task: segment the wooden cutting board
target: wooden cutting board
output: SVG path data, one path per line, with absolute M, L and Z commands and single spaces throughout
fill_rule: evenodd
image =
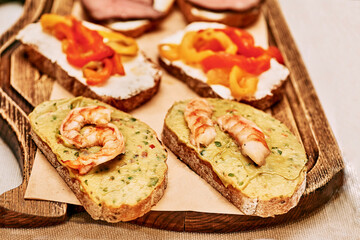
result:
M 137 224 L 162 229 L 178 231 L 205 232 L 232 232 L 258 228 L 291 221 L 303 217 L 326 203 L 343 184 L 344 166 L 339 148 L 334 137 L 308 74 L 276 0 L 268 0 L 262 8 L 268 25 L 270 43 L 277 46 L 283 54 L 286 64 L 290 71 L 290 77 L 286 87 L 283 100 L 267 111 L 284 123 L 298 136 L 305 148 L 309 160 L 307 166 L 308 172 L 306 190 L 297 207 L 286 214 L 270 218 L 264 218 L 249 216 L 224 214 L 204 213 L 189 211 L 172 212 L 168 211 L 152 211 L 144 216 L 131 222 Z M 36 147 L 29 135 L 29 124 L 26 115 L 32 110 L 34 106 L 45 100 L 49 99 L 54 80 L 42 74 L 32 67 L 27 60 L 22 47 L 14 38 L 17 32 L 25 25 L 38 19 L 42 13 L 49 12 L 64 14 L 70 14 L 74 2 L 70 0 L 30 0 L 25 2 L 25 11 L 18 23 L 0 38 L 0 51 L 1 55 L 0 76 L 1 81 L 0 98 L 0 128 L 1 136 L 13 150 L 23 170 L 24 181 L 19 187 L 0 195 L 0 227 L 37 227 L 61 223 L 66 220 L 68 215 L 76 212 L 76 207 L 68 204 L 46 201 L 24 200 L 23 196 L 26 188 L 34 158 Z

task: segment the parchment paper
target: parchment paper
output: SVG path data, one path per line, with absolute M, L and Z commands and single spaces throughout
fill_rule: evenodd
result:
M 191 211 L 217 213 L 242 214 L 239 210 L 184 164 L 173 154 L 169 151 L 167 163 L 169 168 L 168 175 L 168 185 L 163 197 L 157 205 L 152 208 L 152 210 L 167 211 Z M 157 132 L 160 137 L 166 112 L 172 105 L 176 101 L 187 99 L 197 96 L 194 92 L 189 89 L 185 84 L 169 75 L 164 70 L 159 92 L 149 102 L 130 113 L 145 122 Z M 25 195 L 25 199 L 36 199 L 49 200 L 69 203 L 74 204 L 80 204 L 74 195 L 54 169 L 42 154 L 38 151 Z M 146 34 L 138 40 L 140 48 L 155 62 L 157 62 L 157 43 L 162 39 L 179 30 L 183 29 L 186 25 L 182 15 L 176 9 L 158 30 Z M 253 34 L 257 45 L 267 47 L 267 27 L 262 15 L 257 23 L 247 30 Z M 57 99 L 67 97 L 71 97 L 71 94 L 55 83 L 50 99 Z

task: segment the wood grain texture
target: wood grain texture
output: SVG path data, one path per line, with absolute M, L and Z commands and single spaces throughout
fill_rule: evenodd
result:
M 31 200 L 24 200 L 24 195 L 33 163 L 36 148 L 28 133 L 29 133 L 30 127 L 26 114 L 0 89 L 0 104 L 1 108 L 0 113 L 0 132 L 1 136 L 10 147 L 19 161 L 23 174 L 23 183 L 18 187 L 6 192 L 0 196 L 0 227 L 36 227 L 57 224 L 64 221 L 66 218 L 66 204 L 55 202 Z
M 297 207 L 291 210 L 286 214 L 270 218 L 264 218 L 249 216 L 192 212 L 179 212 L 153 211 L 131 222 L 143 226 L 176 231 L 203 232 L 230 232 L 254 229 L 293 221 L 307 215 L 326 203 L 343 184 L 344 166 L 339 148 L 334 137 L 303 62 L 276 0 L 267 0 L 262 9 L 268 24 L 270 42 L 278 46 L 284 57 L 285 63 L 290 70 L 290 78 L 285 87 L 285 93 L 283 99 L 268 111 L 275 117 L 286 124 L 294 134 L 298 136 L 305 148 L 309 161 L 307 165 L 308 173 L 306 190 Z M 1 86 L 12 99 L 6 98 L 12 104 L 1 105 L 3 109 L 14 108 L 16 102 L 27 114 L 37 103 L 49 98 L 49 94 L 53 80 L 42 75 L 26 63 L 21 47 L 14 44 L 9 43 L 6 48 L 2 47 L 0 72 Z M 28 180 L 36 146 L 25 136 L 30 141 L 27 145 L 18 140 L 20 148 L 13 151 L 20 156 L 24 151 L 24 182 Z M 57 13 L 67 14 L 71 12 L 73 1 L 69 0 L 65 1 L 55 0 L 47 3 L 43 11 L 49 11 Z M 19 196 L 13 193 L 7 206 L 23 201 L 22 196 L 18 191 Z M 42 214 L 41 218 L 55 219 L 63 213 L 59 210 L 53 215 Z M 23 205 L 18 208 L 12 206 L 14 214 L 11 219 L 16 219 L 17 212 L 22 211 Z M 10 213 L 9 209 L 5 215 L 0 209 L 0 225 Z M 38 207 L 44 209 L 48 208 L 48 202 L 40 202 Z M 21 126 L 24 133 L 28 133 L 28 127 Z M 65 211 L 66 204 L 59 204 L 60 208 Z M 37 90 L 40 86 L 47 89 L 34 91 L 34 85 Z M 18 220 L 25 219 L 30 219 L 22 216 L 17 216 Z M 19 72 L 23 72 L 23 77 L 17 76 Z M 5 197 L 0 201 L 5 205 Z M 26 119 L 16 120 L 25 123 Z M 21 84 L 25 81 L 31 81 L 27 84 Z M 22 226 L 15 223 L 10 226 Z M 25 189 L 21 188 L 20 192 Z

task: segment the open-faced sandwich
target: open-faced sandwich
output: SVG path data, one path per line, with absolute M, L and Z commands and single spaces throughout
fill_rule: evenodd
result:
M 36 66 L 40 71 L 56 79 L 63 87 L 76 96 L 84 96 L 98 99 L 125 111 L 129 111 L 139 106 L 153 97 L 158 91 L 161 78 L 161 73 L 158 67 L 153 63 L 138 49 L 138 45 L 134 39 L 112 31 L 101 26 L 77 20 L 70 16 L 63 16 L 51 14 L 44 14 L 38 23 L 30 24 L 20 31 L 17 37 L 25 46 L 30 62 Z
M 174 34 L 162 40 L 158 47 L 159 49 L 159 61 L 161 66 L 165 68 L 168 72 L 186 83 L 190 88 L 203 97 L 219 97 L 244 102 L 261 109 L 266 109 L 281 99 L 283 86 L 289 74 L 288 69 L 283 65 L 284 63 L 282 56 L 277 48 L 272 46 L 266 49 L 255 45 L 254 38 L 247 31 L 217 23 L 196 22 L 188 25 L 185 29 Z
M 264 0 L 176 0 L 186 20 L 189 22 L 201 21 L 216 22 L 222 23 L 230 26 L 237 27 L 246 27 L 254 23 L 258 18 L 261 11 L 261 6 Z
M 110 222 L 127 221 L 135 219 L 150 211 L 151 207 L 157 203 L 163 195 L 167 182 L 167 167 L 166 163 L 167 153 L 164 147 L 158 139 L 155 132 L 149 126 L 128 114 L 114 108 L 100 101 L 81 97 L 67 99 L 47 101 L 37 106 L 29 116 L 31 127 L 31 134 L 35 142 L 40 149 L 77 197 L 87 212 L 95 219 L 100 219 Z
M 286 213 L 297 204 L 305 189 L 306 181 L 306 165 L 307 160 L 305 151 L 302 145 L 286 126 L 269 115 L 248 105 L 229 100 L 207 98 L 195 98 L 195 99 L 178 102 L 173 105 L 166 115 L 162 137 L 164 144 L 186 164 L 239 209 L 243 214 L 264 217 L 268 217 Z
M 173 5 L 175 0 L 81 0 L 82 5 L 85 10 L 86 14 L 89 18 L 89 20 L 94 21 L 116 31 L 123 33 L 128 36 L 137 37 L 157 26 L 169 13 Z

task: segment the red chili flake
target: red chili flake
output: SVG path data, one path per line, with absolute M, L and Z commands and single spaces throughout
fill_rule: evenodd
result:
M 147 157 L 148 155 L 149 154 L 145 151 L 143 151 L 141 155 L 143 157 Z
M 149 147 L 152 149 L 156 148 L 155 147 L 154 143 L 153 145 L 152 143 Z

